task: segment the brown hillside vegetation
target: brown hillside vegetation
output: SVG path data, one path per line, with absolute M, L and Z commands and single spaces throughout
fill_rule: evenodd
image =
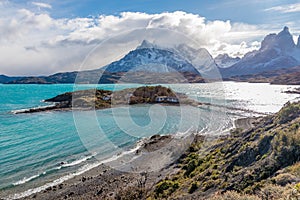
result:
M 174 166 L 178 169 L 175 173 L 171 173 L 148 190 L 140 188 L 126 188 L 120 191 L 118 199 L 131 199 L 131 197 L 139 197 L 146 199 L 196 199 L 229 200 L 288 199 L 300 199 L 300 102 L 296 103 L 287 103 L 277 114 L 262 118 L 258 118 L 255 123 L 255 127 L 247 130 L 242 130 L 238 129 L 233 131 L 230 136 L 220 138 L 207 145 L 201 137 L 198 137 L 188 150 Z

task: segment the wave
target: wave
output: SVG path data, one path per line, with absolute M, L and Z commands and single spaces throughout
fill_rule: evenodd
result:
M 77 165 L 90 159 L 94 157 L 95 156 L 96 156 L 95 152 L 94 154 L 84 157 L 81 159 L 73 161 L 74 162 L 66 163 L 62 164 L 61 167 L 69 167 Z
M 13 185 L 15 186 L 24 184 L 30 181 L 48 173 L 53 171 L 58 170 L 62 168 L 74 166 L 86 161 L 90 159 L 96 155 L 95 153 L 91 155 L 78 160 L 76 160 L 70 163 L 65 163 L 57 167 L 55 167 L 53 168 L 43 172 L 39 174 L 37 174 L 27 178 L 28 177 L 25 177 L 22 179 L 12 184 Z
M 25 177 L 22 179 L 12 184 L 15 186 L 23 184 L 28 182 L 40 176 L 42 174 L 36 174 L 38 175 L 34 175 L 30 177 L 29 178 Z
M 112 157 L 101 161 L 90 164 L 87 164 L 81 167 L 75 172 L 61 177 L 51 182 L 36 188 L 33 188 L 23 192 L 11 195 L 4 199 L 10 200 L 11 199 L 18 199 L 30 196 L 31 195 L 42 191 L 50 187 L 52 187 L 60 184 L 68 180 L 84 173 L 92 169 L 101 165 L 102 164 L 108 163 L 118 159 L 123 156 L 134 152 L 141 147 L 142 143 L 138 142 L 134 148 L 128 150 L 112 156 Z M 79 160 L 79 161 L 83 162 L 95 156 L 97 154 L 95 154 L 91 155 Z M 76 165 L 75 164 L 75 163 L 79 163 L 78 160 L 65 165 L 72 166 Z M 54 168 L 56 169 L 60 169 L 64 166 L 62 164 L 61 166 Z

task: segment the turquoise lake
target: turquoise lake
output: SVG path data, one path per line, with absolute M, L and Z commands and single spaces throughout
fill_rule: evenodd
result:
M 108 159 L 121 152 L 129 150 L 140 139 L 156 134 L 170 134 L 183 133 L 190 131 L 197 133 L 225 134 L 233 125 L 233 120 L 241 117 L 254 115 L 253 114 L 221 109 L 205 108 L 200 108 L 183 105 L 179 106 L 160 106 L 146 105 L 123 107 L 93 111 L 61 111 L 24 114 L 14 114 L 13 111 L 35 107 L 49 105 L 41 101 L 62 93 L 74 90 L 74 86 L 70 84 L 44 85 L 0 85 L 0 198 L 8 197 L 15 198 L 28 195 L 32 190 L 77 172 L 91 168 L 96 161 Z M 280 86 L 265 84 L 259 84 L 224 82 L 225 83 L 184 84 L 166 85 L 175 91 L 185 93 L 190 97 L 201 102 L 207 102 L 267 113 L 277 112 L 287 101 L 299 99 L 298 95 L 282 93 L 285 91 L 300 86 Z M 76 86 L 76 90 L 81 89 L 96 88 L 111 90 L 118 90 L 130 87 L 136 87 L 137 85 L 123 84 L 125 85 L 84 85 Z

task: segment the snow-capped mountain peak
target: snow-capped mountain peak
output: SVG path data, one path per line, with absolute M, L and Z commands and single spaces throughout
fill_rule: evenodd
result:
M 170 50 L 159 47 L 155 44 L 151 43 L 148 41 L 144 40 L 137 48 L 131 51 L 121 59 L 112 63 L 105 67 L 105 70 L 109 72 L 122 72 L 135 71 L 165 72 L 175 71 L 184 72 L 192 72 L 196 73 L 196 71 L 192 64 L 186 59 L 180 55 Z
M 173 71 L 180 72 L 191 72 L 196 74 L 203 73 L 207 72 L 213 68 L 218 69 L 212 57 L 206 49 L 195 49 L 185 44 L 181 44 L 176 46 L 172 48 L 168 47 L 162 47 L 156 44 L 154 44 L 144 39 L 141 44 L 135 49 L 131 51 L 121 59 L 110 64 L 104 67 L 105 70 L 109 72 L 118 72 L 139 71 L 148 72 L 146 71 L 155 72 L 161 72 L 161 73 Z

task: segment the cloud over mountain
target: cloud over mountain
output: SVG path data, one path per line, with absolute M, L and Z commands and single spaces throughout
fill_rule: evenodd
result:
M 233 23 L 229 21 L 223 21 L 219 20 L 209 21 L 200 15 L 188 13 L 180 11 L 151 14 L 136 12 L 124 12 L 117 15 L 104 15 L 82 18 L 78 17 L 72 18 L 53 18 L 49 13 L 42 10 L 35 10 L 28 8 L 20 8 L 9 2 L 0 4 L 0 9 L 4 11 L 0 13 L 0 74 L 21 75 L 49 74 L 59 71 L 66 71 L 77 70 L 87 54 L 97 45 L 105 40 L 130 30 L 146 28 L 160 28 L 167 29 L 181 33 L 195 41 L 200 47 L 207 48 L 211 54 L 215 56 L 221 53 L 227 53 L 232 56 L 241 56 L 248 52 L 259 48 L 259 42 L 269 30 L 263 29 L 257 26 L 241 23 Z M 51 5 L 33 2 L 36 6 L 49 9 Z M 131 43 L 135 38 L 127 38 L 128 47 L 133 47 L 138 42 Z M 99 67 L 105 64 L 99 59 L 97 65 L 91 67 Z M 118 54 L 118 45 L 114 45 L 116 49 L 110 49 Z M 174 38 L 169 38 L 169 43 L 176 42 Z

